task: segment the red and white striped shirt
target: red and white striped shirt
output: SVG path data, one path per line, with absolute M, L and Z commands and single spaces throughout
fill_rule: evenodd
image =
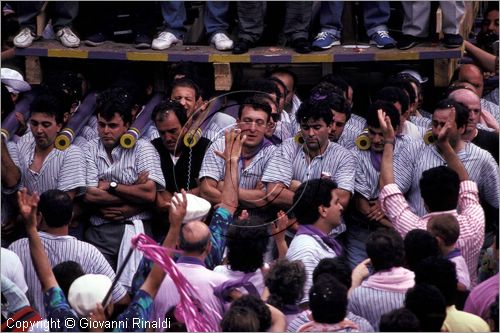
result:
M 457 218 L 460 228 L 460 234 L 457 243 L 457 247 L 460 248 L 469 270 L 472 286 L 476 285 L 477 281 L 477 269 L 479 253 L 484 241 L 485 227 L 485 219 L 484 212 L 479 200 L 477 184 L 475 182 L 467 180 L 460 183 L 458 205 L 458 210 L 460 214 L 455 210 L 436 212 L 430 213 L 420 217 L 412 212 L 404 196 L 395 183 L 384 186 L 380 194 L 379 198 L 382 210 L 392 223 L 397 231 L 404 237 L 410 231 L 414 229 L 426 229 L 428 220 L 433 216 L 445 214 L 451 214 Z

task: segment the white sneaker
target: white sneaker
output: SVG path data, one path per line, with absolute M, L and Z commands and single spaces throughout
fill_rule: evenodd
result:
M 56 38 L 60 41 L 62 45 L 68 48 L 75 48 L 79 46 L 80 44 L 80 40 L 72 30 L 68 27 L 63 27 L 63 28 L 59 30 L 56 34 Z
M 168 48 L 172 46 L 172 44 L 176 44 L 180 42 L 180 40 L 173 34 L 169 32 L 165 31 L 164 31 L 159 34 L 157 38 L 153 39 L 151 48 L 155 50 L 163 50 Z
M 211 44 L 215 46 L 216 49 L 220 51 L 231 50 L 233 47 L 233 41 L 224 33 L 220 32 L 213 35 L 211 39 Z
M 36 35 L 32 32 L 30 28 L 26 27 L 25 27 L 14 37 L 13 42 L 16 47 L 21 48 L 26 48 L 32 45 L 32 44 L 35 39 Z

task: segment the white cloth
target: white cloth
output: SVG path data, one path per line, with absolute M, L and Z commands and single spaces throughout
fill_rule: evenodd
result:
M 132 224 L 126 224 L 125 227 L 123 236 L 118 255 L 117 264 L 117 272 L 119 271 L 124 262 L 129 251 L 131 247 L 131 241 L 134 236 L 141 233 L 145 233 L 143 224 L 142 220 L 132 220 Z M 143 256 L 142 251 L 134 250 L 129 261 L 127 262 L 124 270 L 122 274 L 119 279 L 119 281 L 126 289 L 130 290 L 132 283 L 133 278 Z
M 23 293 L 27 293 L 28 287 L 24 275 L 24 269 L 20 259 L 15 252 L 9 250 L 1 247 L 1 263 L 0 268 L 1 274 L 10 279 Z

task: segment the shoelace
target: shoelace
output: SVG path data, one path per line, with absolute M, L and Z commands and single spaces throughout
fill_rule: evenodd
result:
M 63 27 L 65 28 L 62 28 L 63 33 L 62 36 L 64 35 L 68 35 L 69 37 L 76 38 L 76 36 L 72 30 L 68 27 Z
M 318 40 L 323 40 L 327 38 L 328 38 L 329 33 L 327 32 L 321 32 L 321 34 L 320 32 L 316 38 Z
M 379 31 L 376 33 L 379 37 L 384 38 L 390 38 L 390 37 L 387 31 Z

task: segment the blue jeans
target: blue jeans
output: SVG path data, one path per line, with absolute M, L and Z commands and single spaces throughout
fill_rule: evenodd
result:
M 186 11 L 183 1 L 165 1 L 161 3 L 161 9 L 164 22 L 165 31 L 167 31 L 175 35 L 178 39 L 182 39 L 186 30 L 184 23 L 186 19 Z M 204 19 L 206 30 L 209 36 L 219 32 L 223 32 L 226 33 L 229 26 L 228 20 L 229 6 L 229 2 L 225 1 L 207 1 L 206 3 Z
M 65 26 L 71 26 L 78 13 L 79 7 L 78 1 L 56 1 L 54 2 L 50 2 L 47 7 L 49 14 L 48 16 L 52 19 L 52 24 L 56 32 Z M 28 27 L 34 32 L 36 32 L 36 17 L 39 13 L 45 1 L 18 1 L 17 6 L 18 20 L 21 28 Z
M 368 36 L 370 36 L 377 31 L 382 30 L 388 30 L 387 25 L 390 15 L 390 6 L 388 1 L 365 1 L 367 2 L 362 2 L 365 27 Z M 342 17 L 344 2 L 340 1 L 330 1 L 326 2 L 321 3 L 320 23 L 322 32 L 329 32 L 338 38 L 341 38 L 342 26 Z

